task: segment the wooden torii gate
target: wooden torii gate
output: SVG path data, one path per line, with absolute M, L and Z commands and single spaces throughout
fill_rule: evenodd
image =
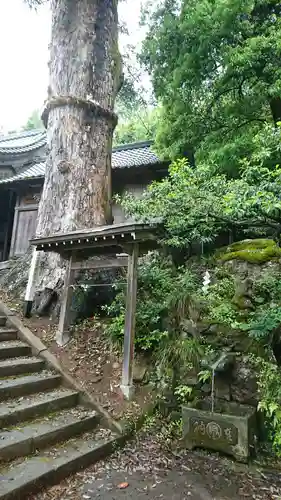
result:
M 127 266 L 127 288 L 126 309 L 124 333 L 124 347 L 122 381 L 120 387 L 126 399 L 131 399 L 134 393 L 133 380 L 133 370 L 137 284 L 137 269 L 138 257 L 157 247 L 157 225 L 138 223 L 123 223 L 121 224 L 103 226 L 88 230 L 76 231 L 65 234 L 59 234 L 44 238 L 37 238 L 31 241 L 34 248 L 25 299 L 29 311 L 34 297 L 34 285 L 39 251 L 59 253 L 67 262 L 67 267 L 62 299 L 57 338 L 60 345 L 64 345 L 69 340 L 70 312 L 75 271 L 83 269 L 101 269 Z M 98 259 L 92 259 L 95 255 Z

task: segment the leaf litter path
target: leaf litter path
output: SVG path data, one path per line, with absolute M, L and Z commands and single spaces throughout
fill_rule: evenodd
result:
M 165 441 L 165 431 L 163 434 L 163 422 L 158 426 L 139 433 L 135 440 L 127 443 L 126 447 L 114 454 L 105 461 L 101 461 L 87 469 L 68 478 L 59 484 L 46 490 L 28 500 L 90 500 L 95 499 L 112 500 L 143 499 L 186 500 L 234 500 L 238 499 L 271 500 L 281 500 L 281 473 L 264 472 L 256 468 L 238 464 L 228 459 L 198 451 L 188 452 L 181 456 L 177 456 L 170 451 L 170 442 Z M 113 374 L 107 372 L 100 383 L 92 378 L 93 356 L 100 364 L 95 363 L 96 375 L 100 377 L 101 367 L 109 365 L 108 369 L 114 370 L 114 363 L 108 363 L 108 350 L 97 330 L 84 331 L 79 329 L 68 348 L 60 351 L 54 341 L 54 326 L 48 321 L 44 325 L 42 320 L 32 319 L 24 323 L 35 332 L 59 358 L 66 369 L 80 380 L 85 381 L 88 391 L 101 396 L 101 404 L 107 403 L 114 418 L 123 417 L 133 419 L 135 412 L 139 414 L 139 408 L 128 408 L 121 405 L 119 396 L 104 386 L 104 380 L 120 380 L 120 368 Z M 11 307 L 19 313 L 21 305 L 10 300 L 2 290 L 0 297 Z M 129 483 L 123 490 L 117 487 L 122 483 Z M 95 355 L 98 350 L 102 359 Z
M 127 420 L 131 422 L 142 416 L 152 404 L 154 395 L 148 385 L 136 384 L 136 392 L 134 401 L 126 402 L 120 390 L 120 385 L 122 369 L 122 354 L 109 343 L 104 331 L 104 323 L 97 318 L 92 318 L 77 325 L 72 333 L 70 342 L 65 347 L 59 347 L 56 342 L 57 323 L 49 318 L 33 316 L 32 318 L 24 318 L 22 313 L 23 309 L 22 300 L 13 298 L 0 288 L 0 298 L 20 319 L 25 327 L 29 328 L 46 346 L 51 353 L 55 355 L 66 373 L 72 376 L 79 384 L 82 390 L 86 390 L 116 421 Z
M 234 500 L 238 499 L 273 500 L 281 500 L 281 474 L 277 472 L 266 472 L 254 467 L 235 463 L 230 459 L 221 457 L 201 451 L 185 452 L 181 455 L 170 451 L 170 441 L 166 439 L 162 428 L 140 432 L 134 441 L 128 442 L 125 447 L 104 461 L 99 462 L 87 469 L 68 478 L 58 485 L 50 488 L 36 496 L 32 497 L 28 500 L 126 500 L 130 499 L 143 500 L 147 499 L 178 500 Z

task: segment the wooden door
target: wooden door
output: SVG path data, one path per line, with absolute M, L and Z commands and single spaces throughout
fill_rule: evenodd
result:
M 11 250 L 11 256 L 20 256 L 25 254 L 30 245 L 29 241 L 34 237 L 36 228 L 37 214 L 37 208 L 26 207 L 24 208 L 18 207 L 17 210 L 18 212 L 16 220 L 16 224 L 14 228 L 14 239 L 13 244 Z

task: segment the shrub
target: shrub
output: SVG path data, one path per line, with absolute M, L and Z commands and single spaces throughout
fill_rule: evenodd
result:
M 237 317 L 237 311 L 232 301 L 235 292 L 234 281 L 233 277 L 229 276 L 221 279 L 209 287 L 208 292 L 205 298 L 206 304 L 208 311 L 208 318 L 213 322 L 224 325 L 230 326 L 236 321 Z
M 187 371 L 193 368 L 198 369 L 200 361 L 204 354 L 204 348 L 198 339 L 189 337 L 183 339 L 180 335 L 176 337 L 171 337 L 165 340 L 164 340 L 157 353 L 157 359 L 161 372 L 165 373 L 171 369 L 177 370 L 179 371 L 183 366 Z
M 280 458 L 281 454 L 281 377 L 280 368 L 275 364 L 270 361 L 267 361 L 261 358 L 252 356 L 250 359 L 257 371 L 257 381 L 260 400 L 259 399 L 258 409 L 265 415 L 265 423 L 268 433 L 269 438 L 272 443 L 275 452 Z
M 280 300 L 281 292 L 281 273 L 274 268 L 271 270 L 269 269 L 261 275 L 261 277 L 254 282 L 254 291 L 256 298 L 263 302 L 266 300 L 276 300 L 276 301 Z
M 168 299 L 172 290 L 174 281 L 174 270 L 169 260 L 162 257 L 156 253 L 151 255 L 140 263 L 138 270 L 138 286 L 136 316 L 136 325 L 135 348 L 144 351 L 151 351 L 157 347 L 163 338 L 167 335 L 165 321 L 167 317 L 168 305 Z M 120 286 L 117 281 L 116 285 L 118 292 L 112 303 L 104 308 L 107 313 L 111 318 L 107 327 L 106 331 L 112 341 L 122 344 L 124 334 L 125 312 L 125 292 L 124 287 Z
M 261 343 L 266 345 L 271 346 L 273 340 L 273 336 L 276 330 L 281 324 L 281 307 L 278 305 L 273 305 L 270 307 L 266 307 L 261 308 L 252 315 L 252 319 L 246 324 L 240 326 L 249 333 L 249 336 Z
M 138 285 L 136 315 L 136 332 L 135 343 L 136 349 L 144 351 L 152 351 L 157 348 L 164 338 L 168 337 L 168 331 L 177 331 L 179 334 L 181 320 L 187 313 L 187 306 L 191 299 L 193 291 L 195 293 L 198 286 L 198 281 L 194 273 L 185 268 L 175 269 L 170 260 L 155 252 L 141 261 L 138 270 Z M 112 303 L 104 308 L 111 319 L 107 327 L 107 333 L 112 340 L 121 344 L 123 340 L 125 316 L 125 292 L 124 287 L 120 287 L 117 282 L 118 293 Z

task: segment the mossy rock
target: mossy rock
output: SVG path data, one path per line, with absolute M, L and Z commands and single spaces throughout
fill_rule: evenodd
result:
M 265 238 L 261 238 L 257 239 L 248 239 L 233 243 L 227 247 L 226 246 L 227 251 L 235 252 L 238 251 L 252 249 L 263 249 L 267 247 L 269 247 L 276 246 L 276 242 L 274 240 Z
M 242 295 L 234 295 L 233 299 L 232 300 L 233 304 L 237 306 L 239 310 L 245 310 L 254 309 L 254 306 L 252 302 L 249 297 L 246 297 Z
M 216 257 L 220 260 L 224 262 L 235 260 L 239 260 L 248 262 L 254 264 L 261 264 L 273 260 L 281 258 L 281 248 L 279 248 L 275 241 L 271 239 L 249 239 L 238 242 L 232 244 L 217 251 Z

